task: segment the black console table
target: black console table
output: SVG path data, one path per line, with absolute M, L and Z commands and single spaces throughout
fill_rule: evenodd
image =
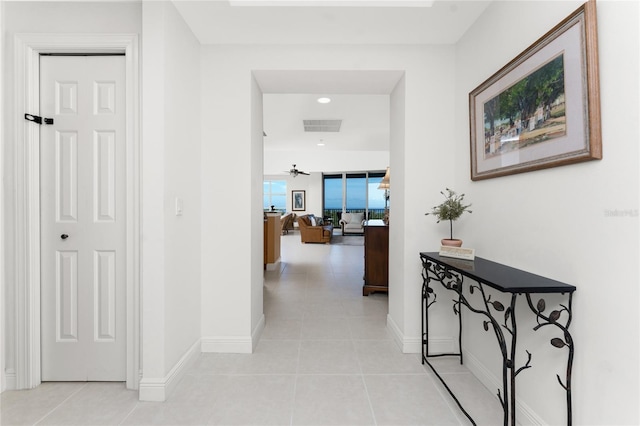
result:
M 572 317 L 572 296 L 577 287 L 477 257 L 472 261 L 441 257 L 437 252 L 419 253 L 423 268 L 422 305 L 422 363 L 428 364 L 458 405 L 466 417 L 475 425 L 474 421 L 430 362 L 428 358 L 443 356 L 457 356 L 463 364 L 462 345 L 462 306 L 483 317 L 484 331 L 492 330 L 497 340 L 503 360 L 503 379 L 502 390 L 498 390 L 498 397 L 504 413 L 504 426 L 516 425 L 515 405 L 516 401 L 516 376 L 524 370 L 531 367 L 532 354 L 527 350 L 527 361 L 525 365 L 519 366 L 514 365 L 517 348 L 516 300 L 520 295 L 525 295 L 527 304 L 535 316 L 534 331 L 546 326 L 556 327 L 560 337 L 552 338 L 550 344 L 557 348 L 568 350 L 565 379 L 556 374 L 559 383 L 566 393 L 567 415 L 567 424 L 572 425 L 571 392 L 571 374 L 574 352 L 574 342 L 569 330 Z M 429 354 L 429 321 L 428 308 L 437 301 L 431 282 L 438 282 L 447 290 L 455 292 L 458 298 L 453 301 L 453 309 L 458 318 L 458 353 Z M 549 312 L 542 297 L 534 304 L 531 296 L 536 293 L 545 294 L 553 293 L 568 294 L 568 302 Z M 487 287 L 506 293 L 511 294 L 509 307 L 496 300 L 491 300 Z M 478 291 L 482 299 L 480 306 L 472 306 L 464 291 L 465 284 L 470 295 Z M 503 321 L 497 320 L 496 315 L 502 317 Z M 467 284 L 465 277 L 472 281 Z

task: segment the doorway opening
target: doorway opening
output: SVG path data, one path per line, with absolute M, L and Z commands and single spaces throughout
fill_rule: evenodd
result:
M 323 208 L 322 181 L 322 172 L 353 170 L 365 170 L 393 168 L 394 153 L 402 154 L 404 141 L 404 86 L 397 83 L 404 78 L 404 71 L 252 71 L 256 82 L 252 96 L 254 100 L 252 120 L 253 149 L 263 153 L 263 173 L 260 179 L 273 179 L 278 177 L 287 179 L 287 198 L 291 198 L 291 191 L 306 191 L 305 211 L 299 214 L 311 213 L 322 215 Z M 353 95 L 385 97 L 389 121 L 387 139 L 387 147 L 373 151 L 374 162 L 364 160 L 365 155 L 353 155 L 366 152 L 366 147 L 357 147 L 344 155 L 340 155 L 339 151 L 327 149 L 329 141 L 317 134 L 317 141 L 310 139 L 305 142 L 315 150 L 310 153 L 300 146 L 291 148 L 281 145 L 273 149 L 266 149 L 272 138 L 276 137 L 278 130 L 272 128 L 267 111 L 267 98 L 276 97 L 295 97 L 301 98 L 307 96 L 309 102 L 312 98 Z M 311 176 L 288 177 L 286 172 L 294 162 L 300 170 L 311 171 Z M 340 118 L 341 117 L 287 117 L 297 124 L 304 119 Z M 255 282 L 253 289 L 262 295 L 262 283 Z M 362 268 L 356 265 L 359 275 L 358 284 L 362 287 Z M 397 91 L 402 91 L 401 102 L 392 102 L 393 97 L 398 98 Z M 389 303 L 394 298 L 394 291 L 390 288 L 388 297 Z M 264 293 L 262 306 L 264 310 L 265 301 L 271 295 Z M 282 109 L 278 109 L 277 114 L 283 114 Z M 305 143 L 299 139 L 297 143 Z M 317 190 L 316 196 L 311 194 Z

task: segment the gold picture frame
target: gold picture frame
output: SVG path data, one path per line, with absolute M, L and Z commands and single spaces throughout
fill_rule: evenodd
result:
M 579 8 L 523 52 L 471 92 L 469 96 L 470 110 L 471 179 L 475 181 L 598 159 L 602 157 L 597 38 L 596 0 L 590 0 Z

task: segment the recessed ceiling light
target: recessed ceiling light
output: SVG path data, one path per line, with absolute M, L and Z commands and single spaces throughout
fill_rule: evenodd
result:
M 331 102 L 331 99 L 327 97 L 322 97 L 317 99 L 317 102 L 322 104 L 326 104 Z
M 325 146 L 325 144 L 323 143 L 318 143 L 317 146 Z

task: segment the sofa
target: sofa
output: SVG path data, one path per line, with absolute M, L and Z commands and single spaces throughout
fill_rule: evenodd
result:
M 365 221 L 364 217 L 364 213 L 360 212 L 356 213 L 343 213 L 339 222 L 341 226 L 342 230 L 342 235 L 353 234 L 364 234 L 364 225 Z
M 333 232 L 333 226 L 330 224 L 325 224 L 321 217 L 317 217 L 312 214 L 298 216 L 297 222 L 299 227 L 302 243 L 321 243 L 330 244 Z

